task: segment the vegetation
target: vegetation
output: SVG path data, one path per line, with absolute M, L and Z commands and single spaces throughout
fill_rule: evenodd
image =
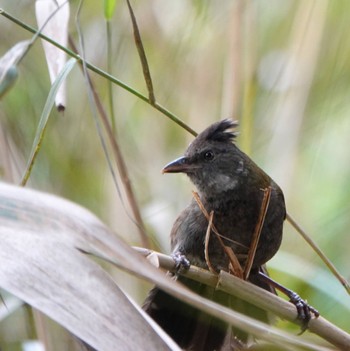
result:
M 155 100 L 150 99 L 144 76 L 145 60 L 140 64 L 140 44 L 135 45 L 131 16 L 126 2 L 117 2 L 114 12 L 104 9 L 101 2 L 71 2 L 69 26 L 70 44 L 65 45 L 72 55 L 77 50 L 85 63 L 72 61 L 66 72 L 67 99 L 64 111 L 45 109 L 45 104 L 54 102 L 45 56 L 39 39 L 30 44 L 17 64 L 18 79 L 2 98 L 0 104 L 0 175 L 3 182 L 21 184 L 36 135 L 43 131 L 43 138 L 27 183 L 28 187 L 64 197 L 87 208 L 131 246 L 149 246 L 158 251 L 168 253 L 170 228 L 178 213 L 190 201 L 192 186 L 183 176 L 162 176 L 160 170 L 166 163 L 182 153 L 193 138 L 190 131 L 200 131 L 218 119 L 232 117 L 240 121 L 239 145 L 284 189 L 288 211 L 317 243 L 346 278 L 350 278 L 348 258 L 350 156 L 348 145 L 350 126 L 349 112 L 350 44 L 347 33 L 350 9 L 349 2 L 306 1 L 161 1 L 131 2 L 152 78 Z M 321 315 L 345 331 L 349 332 L 350 299 L 344 289 L 290 224 L 286 223 L 282 248 L 268 265 L 272 277 L 297 292 L 319 310 Z M 28 307 L 8 292 L 2 292 L 7 307 L 1 307 L 0 348 L 4 351 L 18 349 L 23 340 L 40 338 L 48 350 L 75 349 L 64 329 Z M 34 34 L 22 24 L 37 28 L 33 2 L 3 0 L 0 21 L 0 57 L 21 41 L 32 39 Z M 131 298 L 141 304 L 151 285 L 98 259 L 99 263 Z M 280 320 L 277 328 L 295 335 L 299 327 Z M 5 217 L 6 196 L 0 192 L 0 217 Z M 47 213 L 33 201 L 37 195 L 32 195 L 33 213 Z M 106 248 L 94 247 L 93 253 L 106 258 Z M 321 341 L 306 333 L 303 337 L 318 346 Z M 144 225 L 136 225 L 135 214 L 139 210 Z M 21 193 L 15 193 L 13 203 L 21 203 Z M 22 257 L 13 255 L 12 260 L 20 262 Z M 105 242 L 114 240 L 110 231 Z M 47 207 L 52 200 L 55 209 L 55 198 L 48 198 Z M 126 177 L 133 188 L 128 191 Z M 86 77 L 87 71 L 92 85 Z

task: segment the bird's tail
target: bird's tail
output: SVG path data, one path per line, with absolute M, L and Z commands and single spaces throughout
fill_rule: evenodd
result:
M 182 349 L 194 351 L 233 350 L 242 350 L 246 349 L 247 334 L 235 328 L 233 328 L 223 321 L 193 307 L 177 299 L 155 287 L 150 292 L 144 303 L 143 308 L 173 339 Z M 217 290 L 184 277 L 179 277 L 178 280 L 193 291 L 204 297 L 230 308 L 263 321 L 269 320 L 266 312 L 260 309 L 221 291 Z

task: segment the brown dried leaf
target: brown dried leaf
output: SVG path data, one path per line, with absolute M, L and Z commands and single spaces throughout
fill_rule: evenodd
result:
M 258 220 L 253 234 L 251 244 L 248 253 L 248 255 L 244 269 L 244 279 L 247 280 L 249 276 L 250 272 L 254 259 L 257 247 L 259 242 L 261 231 L 263 227 L 265 218 L 268 208 L 270 200 L 271 194 L 271 187 L 262 190 L 264 193 L 260 211 Z
M 243 277 L 243 271 L 237 257 L 231 248 L 225 245 L 222 239 L 224 236 L 220 234 L 212 222 L 212 219 L 208 213 L 200 199 L 199 194 L 193 191 L 193 195 L 198 205 L 202 212 L 209 222 L 208 228 L 211 228 L 215 234 L 221 245 L 230 262 L 230 267 L 228 267 L 232 273 L 232 274 L 236 275 L 241 278 Z M 213 272 L 215 272 L 214 268 L 211 265 L 211 270 L 208 264 L 209 269 Z M 207 264 L 210 263 L 209 257 L 206 257 Z M 208 230 L 205 238 L 209 237 Z M 207 247 L 204 252 L 207 253 Z
M 210 214 L 209 221 L 205 238 L 205 248 L 204 252 L 205 254 L 205 258 L 207 265 L 209 269 L 212 273 L 218 273 L 211 264 L 209 254 L 209 249 L 208 251 L 209 246 L 210 236 L 212 228 L 213 214 L 214 214 L 213 210 Z

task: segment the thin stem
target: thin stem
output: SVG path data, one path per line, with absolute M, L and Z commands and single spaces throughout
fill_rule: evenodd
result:
M 134 34 L 134 38 L 135 42 L 139 55 L 142 67 L 143 73 L 147 88 L 149 96 L 149 101 L 152 106 L 156 103 L 156 100 L 154 92 L 152 80 L 147 59 L 143 45 L 140 33 L 134 13 L 129 0 L 126 0 L 132 22 Z
M 53 45 L 67 53 L 70 56 L 76 58 L 79 62 L 84 61 L 87 69 L 88 69 L 105 78 L 109 80 L 140 99 L 154 107 L 157 110 L 170 119 L 175 123 L 196 137 L 197 133 L 174 114 L 159 104 L 157 103 L 151 104 L 148 98 L 136 90 L 132 88 L 125 83 L 106 72 L 94 65 L 87 61 L 82 59 L 79 55 L 75 53 L 71 50 L 63 46 L 41 33 L 40 32 L 39 36 Z M 18 19 L 11 15 L 3 9 L 0 8 L 0 15 L 2 15 L 26 30 L 32 33 L 36 33 L 38 31 L 30 26 L 24 23 Z
M 113 153 L 120 175 L 123 184 L 135 219 L 133 221 L 137 226 L 142 244 L 147 247 L 149 247 L 149 242 L 139 207 L 131 184 L 126 165 L 121 149 L 116 139 L 109 123 L 107 114 L 96 90 L 86 66 L 86 61 L 81 59 L 80 63 L 89 88 L 88 90 L 89 96 L 92 94 L 91 98 L 95 103 L 108 137 L 113 149 Z M 84 57 L 84 48 L 82 35 L 80 31 L 79 20 L 79 10 L 76 18 L 78 34 L 79 34 L 81 51 Z M 99 132 L 100 138 L 108 160 L 109 165 L 110 163 L 106 147 L 100 131 Z M 70 44 L 76 52 L 77 50 L 71 37 L 69 39 Z M 117 183 L 115 179 L 115 183 L 117 187 Z
M 209 253 L 209 245 L 210 237 L 212 226 L 214 212 L 212 210 L 210 213 L 209 221 L 206 234 L 205 237 L 205 251 L 204 249 L 205 256 L 205 260 L 207 265 L 210 272 L 215 273 L 216 273 L 215 269 L 214 268 L 211 264 Z
M 348 294 L 350 295 L 350 286 L 347 280 L 341 275 L 333 264 L 326 256 L 318 246 L 311 238 L 298 224 L 291 216 L 287 213 L 286 219 L 303 238 L 312 248 L 317 254 L 325 264 L 327 267 L 339 281 L 344 287 Z
M 177 273 L 190 279 L 216 288 L 227 293 L 261 308 L 295 324 L 300 325 L 300 321 L 298 321 L 295 306 L 289 302 L 275 295 L 248 282 L 234 276 L 226 272 L 221 271 L 219 275 L 214 274 L 206 270 L 191 265 L 189 269 Z M 318 335 L 337 347 L 341 350 L 349 350 L 350 340 L 350 335 L 344 331 L 320 316 L 320 317 L 311 319 L 308 326 L 309 331 Z M 138 252 L 146 257 L 153 255 L 157 255 L 158 259 L 158 263 L 161 268 L 175 272 L 176 268 L 173 259 L 169 256 L 149 250 L 141 248 L 133 248 Z M 318 351 L 323 348 L 319 345 Z M 299 340 L 302 342 L 303 340 L 300 336 Z
M 116 130 L 115 118 L 114 111 L 113 86 L 111 80 L 107 80 L 108 84 L 107 87 L 108 91 L 108 95 L 109 111 L 112 130 L 115 136 Z M 107 68 L 108 72 L 112 72 L 112 42 L 111 27 L 111 23 L 108 19 L 106 22 L 107 42 Z
M 243 271 L 239 261 L 237 257 L 231 247 L 224 244 L 222 238 L 225 238 L 225 236 L 221 235 L 216 228 L 212 222 L 211 215 L 209 217 L 209 215 L 202 202 L 198 194 L 199 193 L 197 193 L 193 191 L 193 195 L 199 207 L 209 223 L 209 226 L 216 235 L 216 237 L 218 240 L 222 248 L 224 253 L 225 253 L 229 260 L 229 268 L 231 273 L 241 278 L 243 277 Z M 209 242 L 209 238 L 207 239 L 209 232 L 206 236 L 206 241 L 208 240 Z
M 264 193 L 260 211 L 259 216 L 253 235 L 250 248 L 249 247 L 248 255 L 244 269 L 244 273 L 243 276 L 246 281 L 249 277 L 250 273 L 254 260 L 257 247 L 259 242 L 260 236 L 264 223 L 270 200 L 271 194 L 271 186 L 263 190 Z

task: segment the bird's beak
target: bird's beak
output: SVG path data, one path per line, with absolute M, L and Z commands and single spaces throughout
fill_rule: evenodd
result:
M 193 169 L 193 166 L 189 163 L 187 158 L 183 156 L 169 163 L 162 169 L 162 173 L 179 173 L 181 172 L 186 173 L 192 169 Z

